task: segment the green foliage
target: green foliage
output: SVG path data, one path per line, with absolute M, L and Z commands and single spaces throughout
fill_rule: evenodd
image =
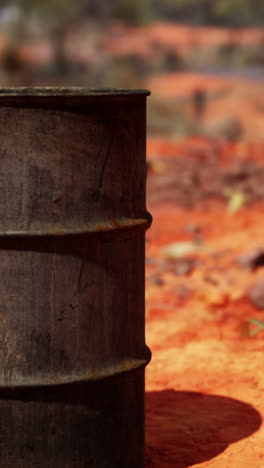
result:
M 121 17 L 130 23 L 137 24 L 137 25 L 146 23 L 151 19 L 153 11 L 153 7 L 152 0 L 116 0 L 114 8 L 114 15 Z
M 227 209 L 230 214 L 234 214 L 238 212 L 244 206 L 247 201 L 247 197 L 246 196 L 243 192 L 238 191 L 234 191 L 230 190 L 232 191 L 226 191 L 225 195 L 227 196 L 228 200 L 228 204 Z
M 104 0 L 16 0 L 13 2 L 20 7 L 23 13 L 35 13 L 54 18 L 70 16 L 81 11 L 83 7 L 89 9 L 91 7 L 92 14 L 96 17 L 115 16 L 123 19 L 132 24 L 143 24 L 154 18 L 174 19 L 174 20 L 205 24 L 242 25 L 264 24 L 264 2 L 260 0 L 161 0 L 119 0 L 112 2 Z M 2 0 L 1 7 L 5 6 L 9 4 L 6 0 Z
M 152 4 L 156 4 L 156 9 L 166 16 L 168 13 L 177 19 L 177 15 L 181 21 L 182 20 L 196 22 L 221 24 L 236 25 L 241 25 L 264 24 L 264 2 L 260 0 L 163 0 L 162 2 L 158 2 L 153 1 Z
M 20 7 L 22 12 L 27 13 L 35 13 L 48 16 L 57 17 L 71 16 L 73 14 L 80 12 L 84 6 L 89 12 L 89 6 L 93 10 L 95 15 L 100 16 L 101 11 L 105 11 L 106 7 L 105 0 L 44 0 L 16 0 L 15 4 Z M 152 11 L 151 2 L 153 0 L 116 0 L 110 7 L 108 6 L 107 10 L 110 15 L 121 17 L 131 23 L 138 24 L 145 22 L 149 19 Z
M 49 15 L 67 15 L 73 12 L 78 8 L 74 0 L 47 0 L 43 1 L 39 0 L 17 0 L 16 3 L 21 9 L 24 13 L 30 12 L 34 12 Z M 84 4 L 84 0 L 83 2 L 79 2 L 79 4 Z
M 235 24 L 250 24 L 256 22 L 263 22 L 264 6 L 262 1 L 256 0 L 217 0 L 214 4 L 214 11 L 215 17 L 223 20 L 224 21 L 231 21 Z
M 264 329 L 264 322 L 254 318 L 253 318 L 249 320 L 251 321 L 250 322 L 256 325 L 256 327 L 250 332 L 250 336 L 254 336 L 256 334 L 260 331 Z

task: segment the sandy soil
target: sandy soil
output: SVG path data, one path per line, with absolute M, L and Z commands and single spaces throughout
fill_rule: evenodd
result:
M 166 176 L 166 162 L 180 155 L 188 157 L 197 150 L 200 155 L 212 147 L 210 141 L 194 140 L 178 144 L 156 140 L 148 142 L 148 153 L 152 163 L 148 185 L 148 208 L 154 218 L 153 226 L 147 234 L 146 292 L 147 342 L 153 353 L 153 359 L 147 369 L 146 388 L 146 467 L 151 468 L 178 468 L 199 467 L 222 468 L 264 468 L 264 429 L 262 422 L 264 415 L 263 393 L 264 389 L 264 331 L 250 337 L 250 332 L 255 326 L 248 321 L 252 318 L 264 319 L 264 311 L 253 306 L 248 294 L 251 287 L 264 277 L 264 266 L 255 269 L 245 268 L 238 262 L 239 255 L 264 244 L 263 200 L 246 203 L 234 212 L 230 212 L 227 202 L 217 197 L 195 200 L 188 208 L 175 201 L 173 189 L 166 200 L 158 198 L 153 178 Z M 239 145 L 222 147 L 218 161 L 219 167 L 236 161 L 238 153 L 261 164 L 262 147 L 251 144 L 241 152 Z M 196 243 L 197 251 L 169 259 L 163 247 L 181 242 Z M 175 174 L 175 184 L 179 175 Z

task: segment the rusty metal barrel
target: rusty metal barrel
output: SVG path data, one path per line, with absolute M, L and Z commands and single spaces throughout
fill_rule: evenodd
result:
M 143 468 L 144 461 L 144 369 L 150 358 L 150 352 L 145 343 L 144 305 L 144 270 L 145 232 L 151 221 L 145 205 L 146 155 L 146 90 L 92 90 L 81 88 L 0 88 L 0 302 L 0 467 L 9 468 Z

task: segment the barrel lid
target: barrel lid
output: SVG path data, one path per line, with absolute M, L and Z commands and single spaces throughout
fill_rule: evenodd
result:
M 35 96 L 40 97 L 45 96 L 49 97 L 58 96 L 88 96 L 86 97 L 95 96 L 128 96 L 143 95 L 147 96 L 150 95 L 150 91 L 145 89 L 133 89 L 111 88 L 97 88 L 75 87 L 2 87 L 0 90 L 0 97 L 10 97 L 14 96 L 16 97 Z

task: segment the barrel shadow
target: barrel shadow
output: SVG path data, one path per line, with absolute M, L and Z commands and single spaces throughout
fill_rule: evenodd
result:
M 254 433 L 261 426 L 262 418 L 259 412 L 250 405 L 241 401 L 223 396 L 209 395 L 193 392 L 168 390 L 156 392 L 148 392 L 146 396 L 146 447 L 145 466 L 149 468 L 186 468 L 210 460 L 225 450 L 229 445 Z

